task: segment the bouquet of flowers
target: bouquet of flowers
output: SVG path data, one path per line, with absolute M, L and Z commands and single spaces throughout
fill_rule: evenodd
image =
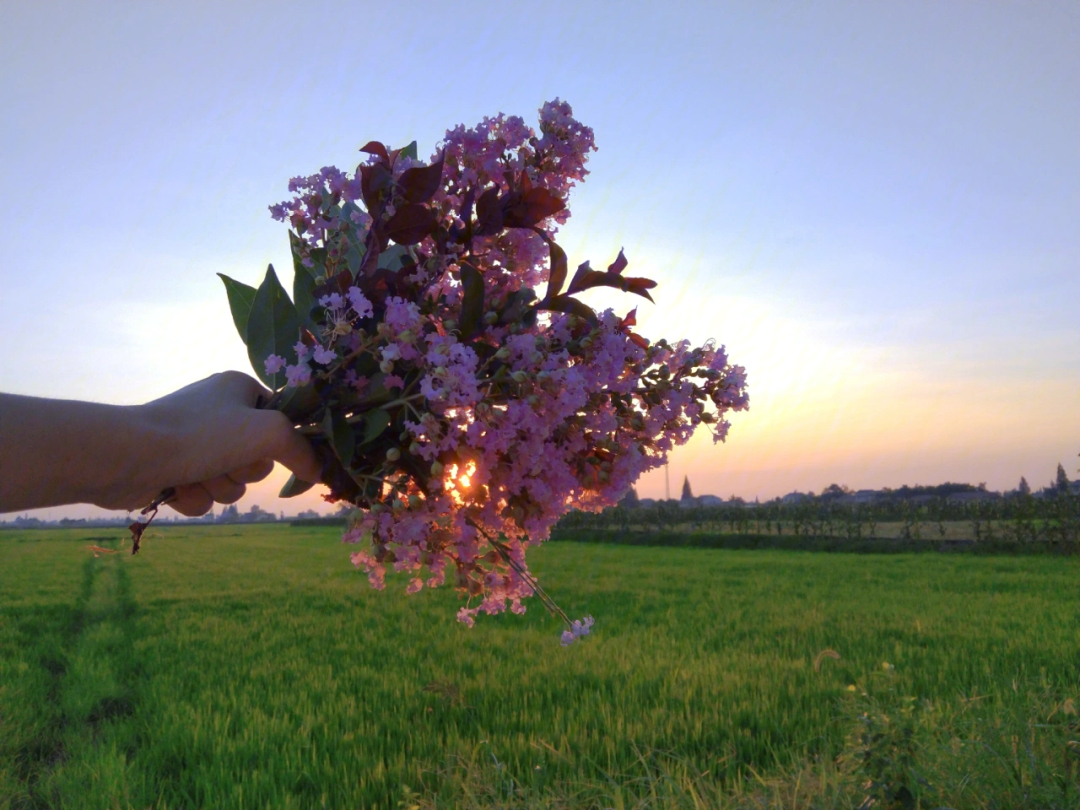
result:
M 587 632 L 593 620 L 571 622 L 542 591 L 527 569 L 526 549 L 547 538 L 554 523 L 570 509 L 598 510 L 616 503 L 642 473 L 665 463 L 667 454 L 704 422 L 721 442 L 729 427 L 724 414 L 748 408 L 744 369 L 730 364 L 722 346 L 649 341 L 635 332 L 635 313 L 596 312 L 574 296 L 594 287 L 611 287 L 648 298 L 655 281 L 625 276 L 623 252 L 603 271 L 583 263 L 570 275 L 567 256 L 555 241 L 556 229 L 568 219 L 567 194 L 585 176 L 588 153 L 595 149 L 592 131 L 574 119 L 569 105 L 557 99 L 541 107 L 538 132 L 518 117 L 498 115 L 475 127 L 451 129 L 427 164 L 418 159 L 415 143 L 397 150 L 372 141 L 359 150 L 368 155 L 352 175 L 332 167 L 289 182 L 290 199 L 270 208 L 273 218 L 289 224 L 294 276 L 291 300 L 271 267 L 257 289 L 223 275 L 232 315 L 258 377 L 276 393 L 267 405 L 285 413 L 310 438 L 324 462 L 325 499 L 354 506 L 343 541 L 357 546 L 351 560 L 381 589 L 387 568 L 412 573 L 408 593 L 450 582 L 469 599 L 457 618 L 471 626 L 479 613 L 524 612 L 523 598 L 536 594 L 565 621 L 564 644 Z M 311 485 L 290 479 L 281 495 L 296 495 Z

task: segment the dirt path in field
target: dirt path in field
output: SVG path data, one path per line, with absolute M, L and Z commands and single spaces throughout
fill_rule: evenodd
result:
M 136 711 L 141 670 L 135 652 L 137 610 L 123 556 L 110 554 L 88 557 L 83 567 L 81 584 L 69 609 L 56 611 L 54 627 L 30 629 L 37 638 L 27 638 L 28 643 L 44 642 L 40 663 L 48 682 L 44 704 L 37 708 L 43 720 L 36 736 L 24 745 L 16 758 L 16 771 L 27 792 L 12 805 L 17 808 L 50 808 L 58 805 L 61 794 L 70 795 L 71 782 L 89 777 L 87 753 L 109 735 L 109 726 L 131 717 Z M 129 760 L 134 753 L 134 745 L 125 752 Z

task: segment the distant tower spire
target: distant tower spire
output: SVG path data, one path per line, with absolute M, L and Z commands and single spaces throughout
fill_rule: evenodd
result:
M 684 476 L 684 480 L 682 488 L 681 500 L 693 500 L 693 496 L 690 484 L 687 476 Z

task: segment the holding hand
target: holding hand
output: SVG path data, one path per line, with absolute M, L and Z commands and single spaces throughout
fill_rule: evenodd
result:
M 0 512 L 73 503 L 89 503 L 109 509 L 137 510 L 153 500 L 164 488 L 173 487 L 177 494 L 168 504 L 183 515 L 194 516 L 206 513 L 214 503 L 233 503 L 245 494 L 246 484 L 265 479 L 277 460 L 302 480 L 318 481 L 322 466 L 311 446 L 281 412 L 258 409 L 259 400 L 271 394 L 252 378 L 238 372 L 225 372 L 206 378 L 143 406 L 117 406 L 0 394 Z

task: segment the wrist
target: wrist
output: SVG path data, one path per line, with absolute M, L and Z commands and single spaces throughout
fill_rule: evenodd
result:
M 94 464 L 93 479 L 87 482 L 89 493 L 87 501 L 103 508 L 132 511 L 140 509 L 162 489 L 169 484 L 163 475 L 165 464 L 176 453 L 169 440 L 170 432 L 162 419 L 149 405 L 131 406 L 100 406 L 109 410 L 102 413 L 102 435 L 108 437 L 98 449 L 98 464 Z

